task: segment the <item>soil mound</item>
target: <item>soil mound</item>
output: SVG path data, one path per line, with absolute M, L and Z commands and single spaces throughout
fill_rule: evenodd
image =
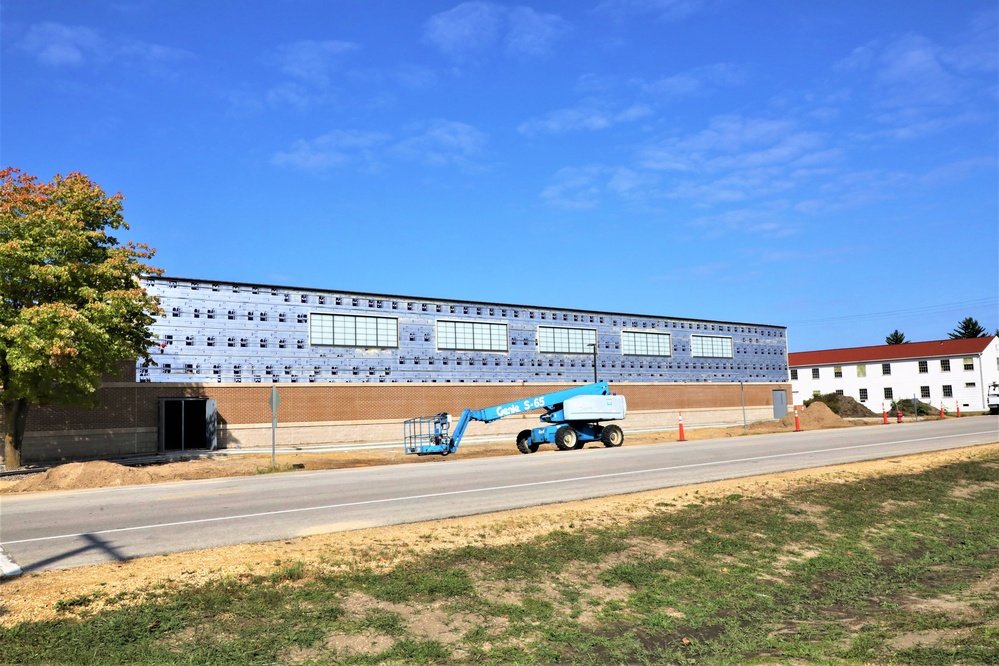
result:
M 809 404 L 814 404 L 817 402 L 822 402 L 829 406 L 834 413 L 844 418 L 867 418 L 878 416 L 866 406 L 849 396 L 841 395 L 834 393 L 819 396 L 810 401 L 805 402 Z
M 852 425 L 836 414 L 823 402 L 815 401 L 803 410 L 799 410 L 799 419 L 803 430 L 843 427 L 848 427 Z M 793 428 L 795 416 L 792 410 L 779 421 L 781 425 Z
M 145 469 L 134 468 L 104 461 L 93 461 L 81 463 L 70 463 L 57 466 L 42 473 L 32 475 L 17 482 L 12 490 L 19 491 L 77 489 L 146 484 L 152 482 L 152 475 Z

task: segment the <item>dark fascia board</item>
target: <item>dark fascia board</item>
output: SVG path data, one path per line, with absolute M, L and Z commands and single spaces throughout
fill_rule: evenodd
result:
M 290 290 L 304 292 L 346 295 L 367 298 L 405 300 L 448 303 L 479 306 L 543 310 L 551 310 L 623 317 L 632 317 L 670 319 L 686 322 L 719 324 L 745 326 L 760 326 L 787 331 L 787 326 L 771 324 L 670 316 L 649 314 L 616 312 L 549 306 L 492 302 L 393 294 L 384 294 L 344 290 L 337 291 L 310 287 L 242 282 L 238 281 L 183 277 L 170 275 L 143 275 L 141 279 L 152 279 L 160 281 L 184 281 L 205 284 L 217 283 L 243 287 Z

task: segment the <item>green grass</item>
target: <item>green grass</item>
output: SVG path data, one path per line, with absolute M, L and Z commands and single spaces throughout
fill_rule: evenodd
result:
M 56 603 L 61 619 L 0 629 L 0 662 L 10 664 L 266 664 L 286 662 L 314 664 L 509 664 L 556 663 L 583 664 L 903 663 L 908 664 L 999 664 L 999 529 L 999 457 L 952 464 L 924 473 L 804 487 L 781 498 L 731 495 L 681 507 L 662 504 L 652 516 L 611 529 L 569 528 L 513 546 L 446 549 L 383 573 L 364 568 L 331 576 L 300 562 L 282 562 L 273 574 L 240 581 L 225 579 L 140 598 L 108 600 L 100 590 Z

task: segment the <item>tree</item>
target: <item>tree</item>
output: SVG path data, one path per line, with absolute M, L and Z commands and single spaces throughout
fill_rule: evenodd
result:
M 905 338 L 905 334 L 896 329 L 884 339 L 887 345 L 893 345 L 902 344 L 908 342 Z
M 985 337 L 989 336 L 986 329 L 982 326 L 973 317 L 967 317 L 959 322 L 958 326 L 949 335 L 950 339 L 959 339 Z
M 140 358 L 149 359 L 148 350 L 153 342 L 149 327 L 160 312 L 158 301 L 141 287 L 138 276 L 163 272 L 144 264 L 155 252 L 143 244 L 120 244 L 107 231 L 129 228 L 121 214 L 123 195 L 110 196 L 83 174 L 56 175 L 50 184 L 15 169 L 7 168 L 0 171 L 0 402 L 3 408 L 5 462 L 8 467 L 19 467 L 22 459 L 22 443 L 30 405 L 92 406 L 103 376 L 116 371 L 122 361 Z

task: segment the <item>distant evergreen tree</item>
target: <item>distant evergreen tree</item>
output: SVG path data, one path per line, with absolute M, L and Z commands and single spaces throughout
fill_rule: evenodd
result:
M 902 344 L 908 342 L 905 338 L 905 334 L 896 329 L 884 339 L 887 345 L 893 345 Z
M 984 337 L 988 336 L 986 329 L 980 325 L 978 321 L 971 317 L 967 317 L 959 322 L 958 327 L 948 335 L 952 339 L 960 339 Z

